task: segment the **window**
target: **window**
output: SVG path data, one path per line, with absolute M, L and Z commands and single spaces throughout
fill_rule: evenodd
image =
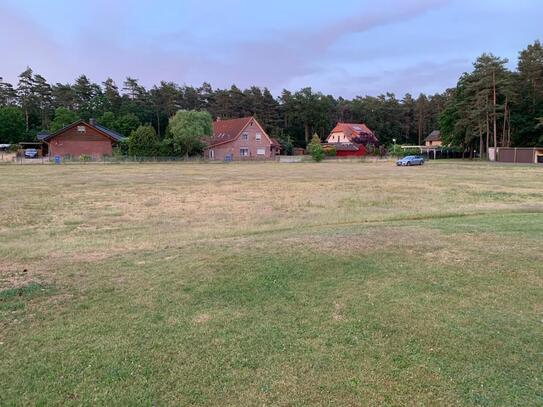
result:
M 265 150 L 266 152 L 265 148 L 258 148 L 257 151 L 257 155 L 265 155 Z
M 255 137 L 256 141 L 260 141 L 261 139 L 261 133 L 256 133 Z
M 240 148 L 240 155 L 241 157 L 245 157 L 249 156 L 249 149 L 247 148 Z
M 85 126 L 77 126 L 77 131 L 82 133 L 86 131 L 86 130 Z
M 209 151 L 209 159 L 214 159 L 214 151 L 215 150 L 211 149 Z
M 248 133 L 243 133 L 242 135 L 242 139 L 243 141 L 247 141 L 248 139 L 248 135 L 249 137 Z

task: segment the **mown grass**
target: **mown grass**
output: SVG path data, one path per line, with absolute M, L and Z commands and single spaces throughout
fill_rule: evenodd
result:
M 543 172 L 541 168 L 443 162 L 420 168 L 395 168 L 389 164 L 329 163 L 318 164 L 151 165 L 46 167 L 3 167 L 4 193 L 0 199 L 0 210 L 7 214 L 0 227 L 0 405 L 532 405 L 543 404 L 543 250 Z M 25 306 L 1 308 L 16 302 Z

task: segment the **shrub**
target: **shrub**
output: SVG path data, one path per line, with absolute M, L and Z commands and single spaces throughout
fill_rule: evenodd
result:
M 308 149 L 309 153 L 316 162 L 321 162 L 324 157 L 324 152 L 319 136 L 316 134 L 314 134 L 312 139 L 308 146 Z
M 156 132 L 152 126 L 148 125 L 144 126 L 140 126 L 132 132 L 128 140 L 128 151 L 130 156 L 143 157 L 151 157 L 157 155 L 159 141 Z
M 92 157 L 89 155 L 83 154 L 79 156 L 79 161 L 84 162 L 88 162 L 92 160 Z
M 171 139 L 165 139 L 160 142 L 157 149 L 158 151 L 158 156 L 163 157 L 173 157 L 175 154 L 172 143 Z
M 323 147 L 324 153 L 325 155 L 329 157 L 333 157 L 337 155 L 337 153 L 336 149 L 332 146 L 325 146 L 327 147 Z
M 410 148 L 412 149 L 402 149 L 400 145 L 396 144 L 397 145 L 391 145 L 388 150 L 389 154 L 392 156 L 398 157 L 402 157 L 408 155 L 418 155 L 420 154 L 420 150 L 415 148 L 416 149 Z

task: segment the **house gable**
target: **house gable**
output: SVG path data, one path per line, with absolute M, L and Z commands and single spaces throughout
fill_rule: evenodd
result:
M 339 122 L 327 138 L 327 142 L 332 143 L 351 143 L 354 137 L 366 137 L 370 140 L 368 141 L 377 143 L 378 141 L 374 134 L 365 124 L 361 123 L 343 123 Z
M 255 118 L 251 117 L 221 121 L 214 122 L 214 136 L 209 142 L 205 152 L 206 158 L 222 160 L 228 158 L 233 159 L 269 159 L 275 157 L 280 151 L 280 146 L 267 133 L 258 122 Z M 245 140 L 243 134 L 247 134 L 248 136 Z
M 269 144 L 274 144 L 266 132 L 254 117 L 246 117 L 246 118 L 227 120 L 222 120 L 214 122 L 214 134 L 208 145 L 209 148 L 224 144 L 231 143 L 239 139 L 246 130 L 253 124 L 257 126 L 260 134 L 264 136 Z
M 42 141 L 49 142 L 53 139 L 56 139 L 60 137 L 66 137 L 68 134 L 70 138 L 85 139 L 92 139 L 96 140 L 97 135 L 102 137 L 99 139 L 106 139 L 115 143 L 122 140 L 124 138 L 117 133 L 102 126 L 98 125 L 94 126 L 82 120 L 79 120 L 61 129 L 54 133 L 41 137 Z

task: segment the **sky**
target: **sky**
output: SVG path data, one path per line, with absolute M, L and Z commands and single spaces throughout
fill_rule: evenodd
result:
M 283 88 L 297 90 L 306 86 L 327 94 L 348 98 L 392 92 L 398 95 L 441 92 L 455 85 L 459 76 L 470 69 L 476 57 L 486 51 L 509 59 L 511 68 L 515 68 L 518 52 L 537 39 L 543 39 L 543 7 L 542 0 L 299 0 L 70 0 L 0 0 L 0 76 L 7 82 L 16 83 L 18 74 L 28 66 L 52 82 L 71 82 L 82 73 L 99 83 L 111 76 L 120 86 L 126 76 L 137 78 L 146 88 L 163 80 L 197 86 L 206 81 L 216 88 L 260 86 L 267 87 L 277 96 Z

